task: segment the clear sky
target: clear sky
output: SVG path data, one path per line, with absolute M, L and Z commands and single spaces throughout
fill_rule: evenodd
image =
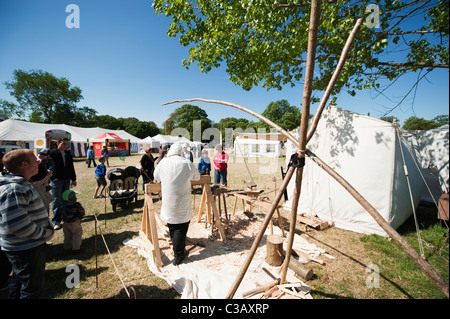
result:
M 69 80 L 72 86 L 80 87 L 84 98 L 77 107 L 87 106 L 96 110 L 99 115 L 110 115 L 116 117 L 135 117 L 143 121 L 153 121 L 161 128 L 166 117 L 182 104 L 173 104 L 163 108 L 162 103 L 178 99 L 199 98 L 222 100 L 235 103 L 262 113 L 270 102 L 286 98 L 291 104 L 301 108 L 303 82 L 293 88 L 287 87 L 280 91 L 257 87 L 248 92 L 230 82 L 224 67 L 203 75 L 195 64 L 188 70 L 182 66 L 181 60 L 188 57 L 188 49 L 180 45 L 177 39 L 166 36 L 170 20 L 163 16 L 157 16 L 151 5 L 152 0 L 0 0 L 0 99 L 16 102 L 3 85 L 12 79 L 14 69 L 30 70 L 40 69 Z M 431 119 L 438 115 L 449 114 L 449 73 L 447 69 L 433 71 L 415 92 L 415 102 L 412 106 L 412 95 L 403 104 L 390 114 L 399 118 L 401 125 L 408 117 L 415 116 Z M 338 106 L 362 114 L 369 114 L 378 118 L 401 99 L 415 82 L 419 74 L 415 73 L 399 81 L 383 96 L 376 97 L 375 92 L 367 91 L 358 92 L 355 98 L 343 91 L 338 97 Z M 204 109 L 210 119 L 216 122 L 225 117 L 242 117 L 251 120 L 258 120 L 246 113 L 230 107 L 203 103 L 192 103 Z M 66 7 L 72 3 L 79 6 L 80 28 L 66 28 L 66 19 L 72 12 L 66 12 Z M 317 105 L 311 105 L 311 113 L 315 112 Z M 322 98 L 322 93 L 318 91 L 317 96 Z

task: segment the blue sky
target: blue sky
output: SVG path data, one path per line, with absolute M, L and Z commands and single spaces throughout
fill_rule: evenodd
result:
M 16 102 L 2 84 L 11 80 L 15 69 L 29 70 L 40 69 L 68 79 L 72 85 L 80 87 L 84 98 L 77 106 L 87 106 L 96 110 L 99 115 L 110 115 L 116 117 L 135 117 L 143 121 L 153 121 L 161 128 L 165 117 L 183 104 L 172 104 L 163 109 L 162 104 L 176 99 L 199 98 L 222 100 L 235 103 L 262 113 L 270 102 L 286 98 L 291 105 L 301 107 L 303 84 L 285 88 L 281 91 L 257 87 L 248 92 L 230 82 L 224 67 L 203 75 L 194 64 L 188 71 L 181 64 L 182 59 L 188 57 L 188 48 L 181 46 L 176 38 L 169 38 L 166 34 L 170 19 L 156 15 L 151 5 L 152 0 L 88 0 L 0 0 L 0 99 Z M 412 96 L 393 112 L 389 114 L 398 117 L 401 125 L 410 115 L 431 119 L 438 115 L 449 114 L 449 73 L 446 69 L 435 71 L 427 77 L 428 81 L 422 81 L 415 93 L 415 101 L 412 107 Z M 388 107 L 394 106 L 416 81 L 418 74 L 412 74 L 397 82 L 386 94 L 388 98 L 381 96 L 374 99 L 376 93 L 369 91 L 360 91 L 355 98 L 342 91 L 338 97 L 338 106 L 362 114 L 369 114 L 378 118 L 383 115 Z M 246 113 L 230 107 L 201 103 L 193 103 L 204 109 L 210 119 L 216 122 L 225 117 L 242 117 L 251 120 L 257 120 Z M 80 12 L 80 28 L 66 28 L 66 19 L 70 14 L 65 8 L 72 3 L 78 5 Z M 317 105 L 311 105 L 311 113 L 315 112 Z M 322 93 L 318 91 L 317 96 L 321 97 Z

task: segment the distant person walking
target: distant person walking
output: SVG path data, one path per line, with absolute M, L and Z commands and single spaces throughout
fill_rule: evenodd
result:
M 108 167 L 109 167 L 109 152 L 106 146 L 103 146 L 101 153 L 102 157 L 104 158 L 106 162 Z
M 104 198 L 103 192 L 107 184 L 105 176 L 106 176 L 106 166 L 104 165 L 105 161 L 104 157 L 100 157 L 99 160 L 100 164 L 96 167 L 95 172 L 95 176 L 97 185 L 94 193 L 93 198 Z
M 93 148 L 93 146 L 90 146 L 87 152 L 87 158 L 88 162 L 87 166 L 89 169 L 92 161 L 95 168 L 97 165 L 95 161 L 95 152 Z

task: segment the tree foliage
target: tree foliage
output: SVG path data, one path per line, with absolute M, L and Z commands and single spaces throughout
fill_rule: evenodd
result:
M 77 87 L 71 87 L 70 82 L 65 78 L 58 78 L 47 72 L 40 70 L 34 70 L 27 72 L 20 70 L 15 70 L 13 74 L 13 80 L 5 83 L 6 88 L 17 101 L 19 105 L 9 102 L 12 109 L 12 113 L 19 114 L 31 114 L 31 117 L 40 122 L 47 123 L 60 123 L 64 120 L 70 119 L 76 111 L 76 104 L 83 98 L 81 94 L 81 89 Z
M 193 137 L 193 125 L 195 120 L 201 121 L 201 126 L 202 130 L 211 127 L 212 122 L 208 117 L 207 113 L 202 109 L 195 105 L 185 104 L 175 110 L 164 123 L 164 130 L 166 134 L 170 134 L 175 128 L 182 128 L 186 129 L 189 133 L 191 140 Z
M 156 12 L 170 18 L 171 22 L 167 35 L 177 37 L 183 46 L 189 46 L 189 56 L 182 63 L 188 68 L 195 62 L 203 73 L 224 64 L 232 82 L 248 90 L 255 86 L 280 89 L 287 84 L 293 86 L 301 82 L 307 48 L 310 7 L 308 1 L 288 0 L 184 0 L 155 0 L 153 6 Z M 407 2 L 388 0 L 337 0 L 333 1 L 322 1 L 321 21 L 319 29 L 316 59 L 316 76 L 313 82 L 313 88 L 320 91 L 325 89 L 335 69 L 345 42 L 357 19 L 362 17 L 366 21 L 358 33 L 343 70 L 335 86 L 333 95 L 343 90 L 354 96 L 357 90 L 379 88 L 383 78 L 393 81 L 406 73 L 421 70 L 431 71 L 436 68 L 449 68 L 448 43 L 449 20 L 448 0 L 418 0 Z M 377 4 L 378 12 L 367 10 L 369 4 Z M 379 21 L 379 29 L 373 26 Z
M 440 115 L 431 120 L 426 120 L 422 118 L 415 117 L 411 117 L 407 119 L 402 127 L 403 129 L 410 130 L 425 130 L 437 128 L 443 125 L 448 124 L 449 124 L 449 116 L 447 115 Z
M 33 70 L 28 72 L 21 70 L 15 70 L 12 81 L 4 83 L 11 95 L 17 100 L 18 104 L 0 99 L 0 119 L 5 119 L 17 117 L 21 118 L 27 117 L 30 122 L 59 124 L 61 123 L 81 127 L 101 127 L 106 129 L 119 130 L 124 130 L 137 137 L 142 138 L 159 134 L 160 130 L 154 122 L 150 121 L 141 121 L 134 117 L 126 118 L 118 118 L 108 115 L 98 115 L 96 110 L 86 106 L 80 108 L 75 105 L 83 98 L 81 89 L 77 87 L 72 87 L 69 81 L 65 78 L 58 78 L 47 72 L 40 70 Z
M 297 107 L 291 106 L 287 100 L 280 100 L 273 102 L 269 103 L 265 110 L 262 114 L 264 116 L 281 127 L 286 130 L 292 130 L 296 128 L 300 125 L 301 118 L 301 114 Z

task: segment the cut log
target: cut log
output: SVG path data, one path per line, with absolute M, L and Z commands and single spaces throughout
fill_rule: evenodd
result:
M 314 273 L 312 269 L 305 268 L 303 265 L 294 258 L 290 258 L 288 267 L 295 272 L 295 274 L 306 280 L 311 280 L 314 274 Z
M 267 238 L 266 249 L 267 247 L 267 252 L 265 261 L 270 265 L 273 266 L 277 267 L 281 265 L 283 261 L 284 257 L 282 251 L 283 253 L 283 239 L 281 236 L 275 235 L 269 235 Z

